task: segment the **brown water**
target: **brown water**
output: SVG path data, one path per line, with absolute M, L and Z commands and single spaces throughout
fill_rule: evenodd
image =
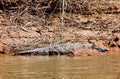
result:
M 90 57 L 78 57 L 80 58 L 74 57 L 69 57 L 63 56 L 57 57 L 53 57 L 43 56 L 45 57 L 37 56 L 28 57 L 22 56 L 3 56 L 5 57 L 0 57 L 0 79 L 120 79 L 120 56 L 108 56 Z

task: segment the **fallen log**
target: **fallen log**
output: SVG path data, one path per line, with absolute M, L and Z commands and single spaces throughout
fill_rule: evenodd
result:
M 18 52 L 17 56 L 18 55 L 67 55 L 71 53 L 71 52 L 75 50 L 88 48 L 89 49 L 95 50 L 100 52 L 104 52 L 109 50 L 108 49 L 97 46 L 89 45 L 79 44 L 75 44 L 69 43 L 67 44 L 59 44 L 47 47 L 43 48 L 38 48 L 31 50 L 24 51 Z

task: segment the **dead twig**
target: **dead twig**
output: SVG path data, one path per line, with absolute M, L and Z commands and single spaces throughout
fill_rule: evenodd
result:
M 20 16 L 24 13 L 29 9 L 29 6 L 25 8 L 22 12 L 17 15 Z
M 120 22 L 119 24 L 109 31 L 108 34 L 109 34 L 115 30 L 120 27 Z

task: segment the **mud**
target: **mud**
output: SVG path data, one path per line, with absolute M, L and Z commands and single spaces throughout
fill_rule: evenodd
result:
M 62 24 L 61 16 L 62 18 L 60 6 L 55 5 L 58 8 L 52 8 L 54 7 L 50 4 L 57 3 L 53 0 L 53 2 L 48 3 L 50 2 L 48 0 L 44 1 L 41 0 L 39 1 L 36 0 L 35 2 L 29 1 L 25 4 L 24 1 L 19 2 L 18 0 L 13 0 L 12 5 L 17 4 L 14 6 L 10 6 L 10 2 L 5 2 L 1 5 L 6 7 L 4 9 L 0 7 L 0 54 L 2 54 L 15 53 L 23 50 L 27 50 L 49 46 L 64 43 L 72 43 L 89 44 L 93 44 L 97 46 L 108 48 L 110 49 L 108 53 L 109 54 L 114 54 L 119 55 L 120 41 L 120 33 L 119 35 L 120 29 L 119 23 L 120 17 L 120 4 L 119 0 L 111 0 L 107 1 L 107 0 L 102 1 L 96 0 L 91 1 L 87 0 L 86 1 L 82 0 L 77 0 L 76 2 L 82 4 L 78 4 L 72 3 L 75 1 L 73 0 L 72 0 L 71 4 L 67 5 L 66 4 L 71 2 L 66 2 L 65 7 L 64 20 L 64 24 L 63 28 L 61 22 Z M 84 48 L 81 50 L 77 50 L 81 52 L 84 52 Z M 87 55 L 89 50 L 85 51 Z M 50 7 L 46 6 L 49 3 Z M 37 4 L 41 3 L 39 6 Z M 46 9 L 45 11 L 45 7 L 47 7 Z M 75 7 L 78 6 L 80 7 Z M 75 52 L 76 53 L 77 49 Z

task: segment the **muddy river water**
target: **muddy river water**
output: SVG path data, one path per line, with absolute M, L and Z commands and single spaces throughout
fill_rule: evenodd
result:
M 53 57 L 43 56 L 27 56 L 29 57 L 21 56 L 1 56 L 0 59 L 0 79 L 120 79 L 120 56 L 106 56 L 88 57 L 76 57 L 58 56 Z

